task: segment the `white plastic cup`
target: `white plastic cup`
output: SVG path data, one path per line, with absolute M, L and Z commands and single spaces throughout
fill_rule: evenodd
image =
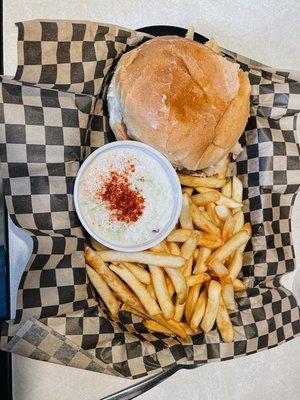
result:
M 120 251 L 127 252 L 134 252 L 148 249 L 156 245 L 167 237 L 177 223 L 181 211 L 182 203 L 182 198 L 181 185 L 175 170 L 169 161 L 159 152 L 150 146 L 136 141 L 117 141 L 105 145 L 94 151 L 91 155 L 86 158 L 78 172 L 75 182 L 74 189 L 74 201 L 77 214 L 84 228 L 95 240 L 109 248 Z M 153 239 L 146 242 L 131 246 L 124 246 L 110 242 L 106 240 L 93 230 L 84 217 L 79 205 L 79 189 L 81 179 L 86 169 L 94 159 L 98 157 L 101 154 L 115 148 L 136 149 L 144 152 L 149 156 L 156 160 L 161 166 L 165 172 L 169 180 L 173 193 L 173 209 L 170 218 L 168 222 Z

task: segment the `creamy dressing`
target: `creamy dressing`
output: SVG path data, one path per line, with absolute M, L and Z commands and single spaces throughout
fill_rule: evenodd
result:
M 141 150 L 135 149 L 120 149 L 116 148 L 100 154 L 88 165 L 79 182 L 79 207 L 87 225 L 101 238 L 116 245 L 131 246 L 144 243 L 155 238 L 168 223 L 172 214 L 174 204 L 172 188 L 166 173 L 159 162 Z M 128 180 L 130 188 L 138 193 L 143 199 L 143 205 L 141 213 L 135 222 L 126 222 L 119 220 L 111 209 L 110 203 L 97 194 L 102 193 L 106 183 L 110 178 L 112 173 L 125 174 L 129 166 Z M 127 201 L 125 196 L 123 201 Z

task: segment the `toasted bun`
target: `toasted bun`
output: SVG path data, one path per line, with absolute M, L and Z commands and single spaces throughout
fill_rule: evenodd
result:
M 118 140 L 129 138 L 149 144 L 165 155 L 174 166 L 191 170 L 199 170 L 215 164 L 226 155 L 239 138 L 245 127 L 249 113 L 250 84 L 245 73 L 240 70 L 238 64 L 232 63 L 205 46 L 190 40 L 173 36 L 165 36 L 152 39 L 137 48 L 123 55 L 118 64 L 109 89 L 108 100 L 111 127 Z

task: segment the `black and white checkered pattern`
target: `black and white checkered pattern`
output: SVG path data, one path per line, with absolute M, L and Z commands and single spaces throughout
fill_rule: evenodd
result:
M 2 348 L 8 341 L 7 350 L 30 357 L 135 378 L 158 372 L 175 364 L 200 363 L 230 359 L 273 347 L 292 338 L 300 332 L 299 309 L 292 294 L 280 285 L 279 276 L 295 268 L 290 219 L 292 207 L 300 182 L 299 148 L 295 137 L 297 118 L 300 108 L 300 84 L 287 73 L 277 73 L 269 68 L 228 51 L 223 52 L 230 58 L 236 59 L 248 74 L 252 86 L 251 115 L 246 130 L 241 139 L 244 151 L 231 166 L 244 182 L 244 210 L 253 230 L 253 236 L 245 251 L 243 274 L 249 289 L 237 299 L 238 310 L 231 314 L 236 333 L 234 342 L 227 344 L 222 342 L 217 330 L 195 336 L 187 342 L 157 334 L 150 334 L 137 317 L 121 311 L 118 320 L 112 320 L 103 305 L 97 306 L 88 294 L 78 307 L 74 303 L 62 299 L 63 294 L 69 296 L 68 291 L 60 290 L 60 285 L 76 292 L 74 266 L 82 267 L 83 235 L 71 204 L 73 179 L 84 151 L 86 155 L 95 148 L 112 139 L 108 124 L 105 94 L 112 69 L 121 52 L 147 38 L 126 29 L 92 23 L 35 21 L 19 24 L 19 65 L 16 79 L 33 83 L 33 85 L 4 80 L 2 84 L 2 128 L 1 152 L 5 194 L 9 211 L 17 224 L 31 232 L 34 242 L 34 253 L 23 275 L 18 295 L 18 313 L 16 322 L 28 320 L 21 329 L 10 321 L 2 329 Z M 71 102 L 78 116 L 77 137 L 68 136 L 62 117 L 65 102 L 59 106 L 42 104 L 41 100 L 46 92 Z M 54 179 L 49 167 L 51 155 L 50 145 L 55 146 L 60 165 Z M 60 170 L 72 148 L 74 170 L 70 172 Z M 46 133 L 46 119 L 51 128 L 53 120 L 59 130 L 53 135 Z M 52 347 L 46 343 L 59 335 L 60 342 Z M 59 272 L 66 264 L 72 273 L 67 276 Z M 49 291 L 56 292 L 49 305 L 45 303 Z M 88 102 L 95 104 L 90 120 Z M 53 113 L 46 113 L 44 107 L 53 107 Z M 54 135 L 58 142 L 48 143 Z M 38 114 L 32 107 L 43 108 Z M 82 132 L 87 126 L 91 127 L 85 138 L 86 131 Z M 30 91 L 28 97 L 24 96 L 24 90 Z M 33 91 L 37 94 L 32 105 Z M 66 349 L 64 341 L 72 347 Z M 51 201 L 53 194 L 60 195 Z M 14 122 L 9 120 L 14 113 Z M 56 213 L 62 217 L 56 220 Z M 86 283 L 80 280 L 79 286 Z

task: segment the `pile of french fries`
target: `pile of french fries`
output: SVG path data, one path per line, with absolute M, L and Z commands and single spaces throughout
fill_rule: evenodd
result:
M 128 311 L 142 318 L 145 326 L 149 331 L 178 336 L 184 340 L 203 331 L 207 333 L 212 330 L 215 324 L 224 342 L 231 342 L 234 338 L 234 329 L 228 312 L 236 310 L 235 295 L 245 290 L 245 285 L 238 277 L 242 267 L 244 249 L 251 236 L 251 227 L 249 223 L 245 223 L 242 208 L 242 182 L 235 176 L 229 179 L 226 178 L 228 163 L 225 170 L 212 177 L 202 177 L 178 174 L 182 187 L 182 208 L 178 224 L 164 241 L 147 251 L 127 253 L 109 250 L 91 238 L 91 246 L 85 248 L 86 267 L 89 278 L 113 317 L 117 317 L 119 310 Z

